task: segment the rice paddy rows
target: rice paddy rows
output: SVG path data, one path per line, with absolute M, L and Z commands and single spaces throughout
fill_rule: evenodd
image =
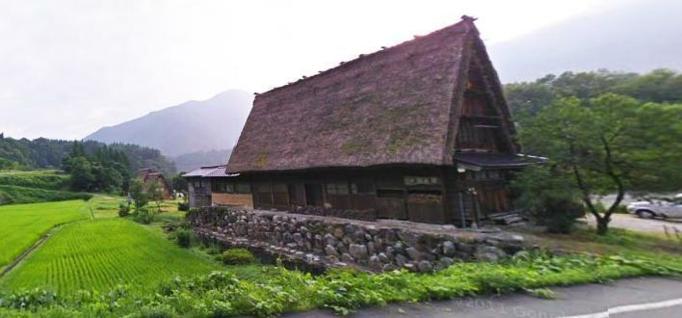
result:
M 9 205 L 0 206 L 0 232 L 2 236 L 0 239 L 0 268 L 7 265 L 24 251 L 30 247 L 46 233 L 55 226 L 59 224 L 63 224 L 83 219 L 87 219 L 89 215 L 87 211 L 85 202 L 81 200 L 44 203 Z
M 15 290 L 25 288 L 41 287 L 68 294 L 81 289 L 106 291 L 120 284 L 138 285 L 142 288 L 151 287 L 160 281 L 169 279 L 177 275 L 188 276 L 206 273 L 221 267 L 211 261 L 195 254 L 191 251 L 180 248 L 153 230 L 124 219 L 104 219 L 78 222 L 65 226 L 19 266 L 6 275 L 0 282 L 0 289 Z

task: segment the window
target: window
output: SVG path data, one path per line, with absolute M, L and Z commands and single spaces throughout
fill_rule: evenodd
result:
M 347 183 L 330 183 L 326 185 L 327 191 L 328 194 L 335 195 L 348 195 L 349 193 L 349 188 Z
M 248 183 L 242 182 L 238 182 L 240 183 L 237 183 L 235 188 L 235 192 L 241 194 L 247 194 L 251 192 L 250 186 Z
M 374 194 L 372 183 L 368 182 L 358 182 L 354 183 L 351 183 L 350 188 L 350 192 L 353 194 Z

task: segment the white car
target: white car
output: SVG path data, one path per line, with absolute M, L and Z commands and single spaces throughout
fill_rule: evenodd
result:
M 657 217 L 664 218 L 682 218 L 682 202 L 676 200 L 672 202 L 662 201 L 641 201 L 630 203 L 627 207 L 628 212 L 636 215 L 641 218 L 653 218 Z

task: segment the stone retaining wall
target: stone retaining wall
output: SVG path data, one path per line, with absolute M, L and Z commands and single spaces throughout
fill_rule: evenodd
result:
M 224 207 L 206 207 L 190 212 L 189 221 L 195 232 L 203 239 L 217 240 L 231 246 L 240 246 L 262 250 L 290 261 L 302 261 L 312 266 L 350 266 L 375 271 L 382 271 L 404 268 L 415 271 L 425 272 L 444 268 L 456 261 L 495 261 L 514 254 L 526 247 L 523 237 L 496 230 L 457 229 L 451 225 L 435 225 L 393 220 L 363 221 L 320 216 Z

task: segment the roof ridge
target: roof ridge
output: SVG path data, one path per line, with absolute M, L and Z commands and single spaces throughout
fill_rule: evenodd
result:
M 269 94 L 294 85 L 303 83 L 331 72 L 333 72 L 356 63 L 367 58 L 379 55 L 383 53 L 385 54 L 390 51 L 397 48 L 431 36 L 432 35 L 463 25 L 469 25 L 473 26 L 473 23 L 476 19 L 463 14 L 460 21 L 424 35 L 415 35 L 413 39 L 404 41 L 389 47 L 383 47 L 379 50 L 366 54 L 360 54 L 357 58 L 347 61 L 343 61 L 338 65 L 334 67 L 321 71 L 316 74 L 309 76 L 305 76 L 293 82 L 290 82 L 284 85 L 278 86 L 261 93 L 255 93 L 256 98 L 261 95 Z M 465 31 L 469 32 L 470 28 Z M 475 26 L 473 29 L 476 30 Z

